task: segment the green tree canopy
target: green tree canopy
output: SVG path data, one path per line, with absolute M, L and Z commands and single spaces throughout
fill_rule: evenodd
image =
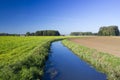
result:
M 104 27 L 100 27 L 98 34 L 98 35 L 103 36 L 119 36 L 119 31 L 118 26 L 102 26 Z
M 26 36 L 30 36 L 32 34 L 30 32 L 26 32 Z
M 37 36 L 59 36 L 60 34 L 58 31 L 54 30 L 42 30 L 40 31 L 36 31 L 35 34 Z
M 55 30 L 39 30 L 41 31 L 37 31 L 34 33 L 27 32 L 26 35 L 29 36 L 60 36 L 60 35 L 59 31 Z
M 91 32 L 71 32 L 71 34 L 69 35 L 74 36 L 78 36 L 91 35 L 95 35 Z

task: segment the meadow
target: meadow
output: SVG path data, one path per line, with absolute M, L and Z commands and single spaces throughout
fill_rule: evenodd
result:
M 77 43 L 69 39 L 65 40 L 63 40 L 63 44 L 69 48 L 71 50 L 82 59 L 91 65 L 99 71 L 106 74 L 107 76 L 107 80 L 120 80 L 120 58 L 115 56 L 111 54 L 96 50 L 97 49 L 91 48 L 86 46 L 86 48 L 84 45 L 80 45 L 80 43 Z M 89 43 L 89 41 L 88 39 L 86 42 L 86 44 L 88 40 Z
M 1 36 L 0 39 L 0 80 L 31 80 L 36 79 L 40 80 L 42 78 L 44 65 L 45 65 L 45 62 L 47 58 L 50 46 L 50 43 L 53 41 L 58 40 L 64 38 L 62 37 L 34 37 L 36 36 L 32 37 L 20 37 Z

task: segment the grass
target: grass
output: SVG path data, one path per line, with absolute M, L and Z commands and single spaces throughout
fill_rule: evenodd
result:
M 65 37 L 15 37 L 5 36 L 1 36 L 0 39 L 0 80 L 28 80 L 41 79 L 41 78 L 43 74 L 43 70 L 45 63 L 45 62 L 47 58 L 50 46 L 50 43 L 53 41 L 64 38 Z
M 86 61 L 86 62 L 90 64 L 94 67 L 99 71 L 103 72 L 103 73 L 107 74 L 107 80 L 120 80 L 120 58 L 118 57 L 116 57 L 107 53 L 101 52 L 96 51 L 98 50 L 88 48 L 80 45 L 76 43 L 72 42 L 68 40 L 64 40 L 62 41 L 65 46 L 66 46 L 70 49 L 77 55 L 82 59 Z

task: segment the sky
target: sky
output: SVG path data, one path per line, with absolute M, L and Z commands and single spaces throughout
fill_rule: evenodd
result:
M 120 30 L 120 0 L 0 0 L 0 33 L 15 33 L 19 34 L 19 33 L 23 34 L 27 32 L 34 32 L 38 30 L 57 30 L 62 34 L 69 34 L 72 32 L 88 32 L 86 31 L 93 32 L 98 32 L 99 28 L 102 26 L 117 25 L 119 28 Z

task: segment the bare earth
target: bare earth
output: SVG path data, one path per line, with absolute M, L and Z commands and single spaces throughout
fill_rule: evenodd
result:
M 108 53 L 112 54 L 116 56 L 119 56 L 120 58 L 120 37 L 81 37 L 83 38 L 78 38 L 70 39 L 70 40 L 79 44 L 83 46 L 90 47 L 88 48 L 93 48 L 99 51 Z

